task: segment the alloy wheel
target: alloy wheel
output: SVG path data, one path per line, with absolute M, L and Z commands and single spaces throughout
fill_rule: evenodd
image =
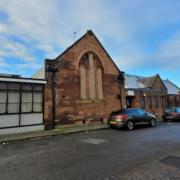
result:
M 154 127 L 156 124 L 155 120 L 153 119 L 151 119 L 150 123 L 151 127 Z
M 132 130 L 134 127 L 134 125 L 132 121 L 128 121 L 127 124 L 127 126 L 128 130 Z

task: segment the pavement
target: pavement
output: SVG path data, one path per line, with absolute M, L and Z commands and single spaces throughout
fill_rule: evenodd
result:
M 59 126 L 52 130 L 37 131 L 22 133 L 10 134 L 0 135 L 0 143 L 8 143 L 14 141 L 25 140 L 41 138 L 51 136 L 66 134 L 77 133 L 87 131 L 98 130 L 108 128 L 108 127 L 106 124 L 102 123 L 95 123 L 97 124 L 81 125 L 67 125 Z
M 27 180 L 93 180 L 153 180 L 175 180 L 180 179 L 180 123 L 159 123 L 156 128 L 145 127 L 141 127 L 131 131 L 111 129 L 88 131 L 72 134 L 66 134 L 59 136 L 51 136 L 39 139 L 33 139 L 26 141 L 19 141 L 0 145 L 0 179 L 5 180 Z

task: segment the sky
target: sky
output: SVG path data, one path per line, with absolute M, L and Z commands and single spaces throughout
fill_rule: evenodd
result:
M 57 56 L 90 29 L 94 32 L 112 58 L 121 70 L 127 73 L 142 76 L 150 76 L 158 74 L 164 79 L 169 79 L 180 87 L 180 0 L 110 0 L 21 0 L 0 0 L 0 73 L 18 74 L 29 77 L 42 67 L 45 59 L 48 58 L 52 59 Z

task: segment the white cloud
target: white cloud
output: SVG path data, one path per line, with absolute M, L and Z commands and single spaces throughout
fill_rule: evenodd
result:
M 165 69 L 170 70 L 179 70 L 180 64 L 180 32 L 179 32 L 177 33 L 176 33 L 171 37 L 161 44 L 158 50 L 157 55 L 157 59 L 159 59 L 159 66 L 160 66 Z
M 157 31 L 159 27 L 165 27 L 169 24 L 172 25 L 180 20 L 180 15 L 178 11 L 180 4 L 178 0 L 173 2 L 168 1 L 154 0 L 149 1 L 139 0 L 132 1 L 130 0 L 125 0 L 113 2 L 106 0 L 52 0 L 0 0 L 0 9 L 7 14 L 7 19 L 0 23 L 0 57 L 4 57 L 15 56 L 21 59 L 23 62 L 16 67 L 23 69 L 33 64 L 33 67 L 38 67 L 40 62 L 35 51 L 37 50 L 41 50 L 45 52 L 43 58 L 53 58 L 72 43 L 74 39 L 73 32 L 77 30 L 77 35 L 76 39 L 80 37 L 88 29 L 93 29 L 104 45 L 105 43 L 110 51 L 109 54 L 116 57 L 115 60 L 121 70 L 131 69 L 145 66 L 152 66 L 151 59 L 156 59 L 169 65 L 168 59 L 179 59 L 178 47 L 178 42 L 171 40 L 174 42 L 167 42 L 153 54 L 146 53 L 143 46 L 139 40 L 143 31 L 147 35 L 154 31 Z M 8 38 L 11 36 L 16 36 L 26 43 L 15 42 Z M 114 53 L 112 49 L 116 49 L 118 52 Z
M 6 68 L 10 66 L 5 62 L 5 60 L 4 59 L 0 57 L 0 68 Z
M 125 25 L 121 26 L 123 20 L 120 16 L 119 12 L 116 13 L 109 9 L 108 4 L 104 3 L 104 1 L 98 1 L 94 0 L 90 1 L 78 0 L 66 1 L 64 0 L 60 1 L 56 0 L 52 1 L 37 0 L 20 0 L 16 1 L 12 0 L 1 0 L 0 5 L 0 9 L 3 9 L 8 15 L 8 19 L 6 25 L 8 28 L 7 34 L 15 34 L 28 41 L 35 44 L 37 48 L 41 48 L 46 51 L 47 49 L 42 48 L 50 45 L 52 47 L 50 50 L 57 47 L 60 49 L 69 46 L 73 41 L 73 32 L 79 28 L 78 37 L 82 35 L 87 29 L 95 29 L 99 36 L 106 35 L 116 37 L 117 32 L 119 35 L 118 39 L 123 39 L 129 35 L 128 30 Z
M 21 43 L 11 41 L 11 40 L 6 37 L 0 36 L 0 57 L 17 57 L 19 58 L 23 61 L 29 62 L 34 61 L 34 58 L 31 54 L 30 56 L 30 52 L 26 46 Z

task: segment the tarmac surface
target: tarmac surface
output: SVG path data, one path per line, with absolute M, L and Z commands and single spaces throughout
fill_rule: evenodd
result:
M 166 180 L 173 179 L 175 180 L 180 179 L 180 123 L 159 123 L 156 128 L 144 127 L 138 128 L 132 131 L 111 129 L 99 130 L 74 134 L 69 134 L 38 139 L 14 142 L 0 145 L 0 180 L 60 180 L 120 180 L 129 179 L 136 180 L 161 179 Z

